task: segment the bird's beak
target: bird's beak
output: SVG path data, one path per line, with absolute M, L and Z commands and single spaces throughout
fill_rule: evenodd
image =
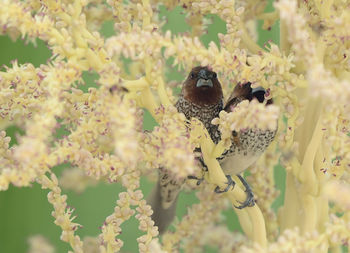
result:
M 200 87 L 204 86 L 209 87 L 213 87 L 213 84 L 211 79 L 207 79 L 199 78 L 196 84 L 196 87 Z

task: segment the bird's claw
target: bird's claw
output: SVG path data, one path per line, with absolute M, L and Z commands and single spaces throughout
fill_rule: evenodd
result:
M 231 176 L 230 175 L 226 175 L 226 177 L 228 181 L 226 183 L 227 185 L 225 189 L 224 190 L 220 190 L 220 188 L 221 187 L 217 186 L 214 191 L 216 193 L 223 193 L 228 192 L 231 187 L 234 188 L 235 184 L 235 182 L 233 181 Z
M 254 196 L 252 192 L 253 191 L 246 191 L 248 190 L 244 191 L 247 193 L 247 197 L 245 201 L 243 202 L 238 202 L 242 205 L 236 206 L 235 207 L 235 208 L 240 209 L 242 209 L 246 207 L 251 207 L 255 205 L 255 201 Z
M 247 193 L 247 197 L 245 201 L 244 202 L 240 202 L 241 205 L 239 206 L 234 206 L 238 209 L 242 209 L 248 206 L 249 207 L 251 207 L 255 205 L 255 202 L 254 195 L 250 186 L 249 185 L 242 176 L 238 175 L 237 176 L 240 180 L 244 186 L 245 188 L 245 192 Z
M 196 186 L 197 185 L 198 186 L 204 181 L 204 177 L 200 178 L 197 177 L 192 175 L 190 175 L 186 178 L 190 179 L 197 180 Z

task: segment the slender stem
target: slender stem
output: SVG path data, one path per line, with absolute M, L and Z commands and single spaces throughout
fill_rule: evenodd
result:
M 161 104 L 165 106 L 166 107 L 171 105 L 172 104 L 166 92 L 165 87 L 164 81 L 163 78 L 160 77 L 157 79 L 158 83 L 158 93 L 160 98 Z
M 146 29 L 147 26 L 150 25 L 151 21 L 150 20 L 152 13 L 148 13 L 147 12 L 146 10 L 153 10 L 150 8 L 146 8 L 151 6 L 149 6 L 150 4 L 149 0 L 142 0 L 143 8 L 143 25 L 142 23 L 143 29 Z M 146 15 L 145 15 L 146 13 L 148 14 Z
M 267 244 L 265 221 L 260 209 L 256 203 L 253 207 L 246 207 L 243 213 L 235 209 L 236 213 L 240 216 L 239 220 L 243 229 L 252 240 L 260 245 L 260 246 L 265 247 Z M 201 148 L 203 156 L 204 161 L 208 167 L 208 175 L 206 175 L 207 181 L 222 188 L 226 186 L 227 179 L 218 162 L 215 156 L 212 156 L 215 145 L 211 139 L 204 136 L 209 136 L 206 130 L 201 123 L 201 129 L 204 134 L 201 135 Z M 246 194 L 237 183 L 233 189 L 225 193 L 228 197 L 233 205 L 235 205 L 239 202 L 244 202 L 246 199 Z M 249 219 L 246 218 L 248 214 Z
M 268 19 L 269 20 L 273 20 L 277 21 L 279 18 L 279 13 L 276 9 L 275 11 L 271 12 L 262 13 L 257 16 L 256 18 L 259 20 L 264 20 Z
M 285 53 L 287 56 L 290 52 L 290 49 L 291 45 L 288 41 L 288 29 L 284 21 L 282 19 L 280 22 L 280 47 L 281 51 Z
M 249 36 L 243 23 L 240 23 L 240 31 L 242 31 L 241 39 L 243 44 L 248 48 L 248 50 L 255 54 L 259 54 L 257 53 L 264 51 L 257 43 L 253 41 L 253 39 Z
M 317 190 L 317 184 L 316 175 L 314 169 L 314 161 L 316 154 L 317 151 L 321 143 L 322 137 L 323 139 L 322 122 L 322 114 L 320 114 L 312 136 L 311 140 L 308 145 L 304 157 L 298 177 L 304 183 L 305 189 L 309 193 L 311 193 L 316 194 Z
M 124 82 L 123 86 L 127 89 L 132 92 L 135 91 L 139 91 L 149 86 L 148 85 L 148 84 L 145 78 L 146 77 L 142 77 L 142 78 L 135 80 L 128 80 Z

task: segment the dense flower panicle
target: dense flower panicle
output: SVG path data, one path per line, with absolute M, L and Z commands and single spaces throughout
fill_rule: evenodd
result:
M 83 241 L 83 252 L 86 253 L 99 253 L 99 243 L 98 238 L 94 237 L 86 236 Z
M 245 21 L 248 20 L 252 20 L 254 16 L 255 17 L 262 14 L 266 8 L 266 6 L 268 3 L 268 1 L 264 0 L 257 2 L 253 0 L 237 0 L 239 1 L 235 1 L 235 8 L 237 9 L 241 7 L 245 8 L 244 9 L 244 11 L 241 15 Z
M 86 16 L 86 20 L 87 28 L 88 26 L 91 31 L 99 31 L 101 26 L 104 24 L 105 20 L 111 20 L 113 16 L 112 10 L 107 6 L 109 5 L 101 5 L 101 1 L 88 1 L 91 3 L 84 8 L 84 12 Z
M 287 134 L 289 141 L 289 147 L 294 147 L 292 151 L 293 155 L 282 164 L 288 169 L 287 173 L 286 196 L 284 207 L 278 212 L 282 230 L 291 228 L 297 224 L 303 234 L 325 229 L 325 223 L 329 221 L 328 192 L 333 188 L 325 188 L 327 181 L 331 178 L 341 178 L 344 172 L 345 164 L 347 164 L 347 148 L 348 136 L 340 132 L 342 120 L 349 117 L 347 103 L 349 94 L 348 81 L 344 79 L 344 70 L 340 67 L 336 72 L 327 58 L 331 44 L 322 42 L 326 33 L 322 30 L 328 29 L 315 23 L 314 31 L 306 30 L 307 19 L 301 14 L 306 12 L 302 7 L 300 13 L 295 1 L 281 1 L 275 5 L 280 11 L 283 24 L 281 33 L 288 33 L 282 29 L 288 29 L 290 45 L 284 41 L 283 46 L 284 50 L 289 50 L 290 46 L 296 57 L 296 72 L 304 74 L 308 85 L 306 89 L 296 92 L 299 106 L 295 107 L 297 114 L 292 118 L 295 124 L 288 126 Z M 311 16 L 318 12 L 319 18 L 335 10 L 326 4 L 315 5 L 310 12 Z M 302 188 L 298 182 L 303 182 Z M 300 193 L 295 191 L 301 188 Z M 299 180 L 293 182 L 293 178 Z M 297 211 L 300 215 L 295 215 Z M 326 30 L 331 33 L 330 29 Z M 339 51 L 337 53 L 344 54 Z
M 289 40 L 294 42 L 292 46 L 293 46 L 293 50 L 296 54 L 297 60 L 302 61 L 300 60 L 305 60 L 309 63 L 315 62 L 316 52 L 316 48 L 314 45 L 314 41 L 310 38 L 311 36 L 305 28 L 306 26 L 306 21 L 301 15 L 297 13 L 297 1 L 282 1 L 274 5 L 280 10 L 280 17 L 288 26 L 292 28 L 292 30 L 289 34 Z M 290 15 L 291 12 L 295 15 Z
M 350 241 L 350 235 L 349 231 L 350 227 L 350 220 L 349 213 L 347 210 L 341 218 L 334 214 L 331 214 L 330 219 L 330 220 L 326 225 L 326 232 L 325 232 L 329 239 L 329 242 L 331 246 L 336 247 L 340 244 L 345 246 L 349 245 Z
M 11 149 L 9 149 L 9 144 L 11 140 L 11 137 L 7 136 L 5 131 L 1 131 L 0 134 L 0 165 L 1 163 L 0 171 L 7 167 L 8 168 L 13 164 L 12 155 Z
M 343 34 L 341 29 L 338 34 L 338 29 L 329 28 L 317 38 L 321 42 L 317 48 L 316 43 L 312 38 L 310 34 L 305 27 L 305 19 L 301 14 L 297 13 L 297 6 L 296 1 L 282 1 L 276 3 L 276 7 L 280 10 L 281 18 L 289 28 L 290 34 L 289 40 L 293 42 L 293 50 L 299 61 L 305 61 L 305 63 L 301 64 L 302 68 L 308 70 L 306 76 L 309 80 L 310 84 L 310 88 L 313 96 L 321 96 L 333 103 L 335 98 L 338 103 L 345 104 L 349 101 L 349 77 L 347 73 L 348 68 L 344 69 L 340 68 L 339 61 L 337 61 L 336 65 L 330 63 L 325 58 L 323 63 L 323 57 L 327 57 L 328 53 L 332 59 L 341 56 L 342 62 L 347 60 L 347 68 L 349 65 L 348 55 L 346 54 L 349 49 L 349 42 L 346 41 L 347 36 L 341 36 L 341 39 L 336 42 L 341 45 L 348 45 L 339 50 L 337 50 L 332 53 L 333 43 L 327 41 L 331 38 L 337 39 L 339 34 Z M 327 5 L 321 5 L 320 8 L 326 12 L 335 10 L 332 8 L 327 9 Z M 337 20 L 341 23 L 343 18 L 348 16 L 343 12 Z M 326 19 L 328 23 L 332 19 Z M 337 66 L 335 68 L 331 66 Z
M 158 239 L 154 239 L 150 242 L 149 247 L 150 252 L 159 253 L 167 253 L 167 251 L 162 250 L 161 245 Z
M 106 41 L 106 46 L 110 57 L 122 54 L 126 57 L 136 60 L 142 60 L 147 56 L 144 51 L 152 51 L 151 57 L 155 57 L 159 56 L 161 47 L 165 48 L 164 54 L 165 58 L 174 57 L 174 64 L 189 69 L 193 66 L 193 62 L 198 62 L 202 65 L 209 65 L 218 72 L 222 76 L 221 81 L 223 85 L 225 95 L 231 93 L 229 85 L 233 83 L 250 81 L 250 82 L 259 84 L 265 88 L 269 88 L 273 89 L 271 93 L 274 94 L 274 86 L 276 81 L 280 81 L 282 84 L 286 83 L 293 87 L 296 83 L 289 81 L 298 79 L 299 77 L 293 73 L 286 72 L 293 66 L 291 62 L 294 58 L 290 57 L 277 58 L 280 53 L 276 46 L 271 46 L 271 53 L 263 53 L 264 58 L 259 55 L 255 55 L 248 57 L 246 51 L 236 48 L 231 54 L 223 47 L 220 51 L 215 43 L 210 43 L 208 50 L 203 46 L 197 37 L 192 38 L 180 37 L 176 37 L 172 38 L 169 30 L 164 36 L 155 31 L 141 31 L 133 33 L 122 33 L 117 36 L 113 36 Z M 250 66 L 246 65 L 247 60 Z
M 75 252 L 83 252 L 82 247 L 83 244 L 78 235 L 74 235 L 75 231 L 82 225 L 75 223 L 71 222 L 76 218 L 75 216 L 71 217 L 72 213 L 74 209 L 69 209 L 66 202 L 67 196 L 65 195 L 61 195 L 61 190 L 58 185 L 58 181 L 57 177 L 52 173 L 49 179 L 45 174 L 36 180 L 41 185 L 43 189 L 50 189 L 48 196 L 48 201 L 53 205 L 54 209 L 52 215 L 55 219 L 55 224 L 62 228 L 62 233 L 60 239 L 63 241 L 70 243 L 71 247 L 73 248 Z
M 102 227 L 102 232 L 99 237 L 100 243 L 100 252 L 117 252 L 123 246 L 123 242 L 119 239 L 115 239 L 121 232 L 120 225 L 134 215 L 139 221 L 139 230 L 146 232 L 146 234 L 138 238 L 137 241 L 139 245 L 139 252 L 149 252 L 150 243 L 152 242 L 153 238 L 158 235 L 158 231 L 150 217 L 152 213 L 151 207 L 147 205 L 145 200 L 143 200 L 143 193 L 139 190 L 134 191 L 129 189 L 127 192 L 123 192 L 119 194 L 119 199 L 112 215 L 108 216 Z M 131 206 L 136 206 L 136 213 L 134 209 L 131 209 Z M 139 179 L 139 174 L 136 180 Z
M 96 185 L 98 181 L 86 175 L 84 171 L 79 168 L 68 168 L 70 169 L 65 169 L 62 173 L 61 177 L 59 179 L 59 184 L 63 189 L 75 191 L 77 193 L 82 193 L 87 187 Z
M 188 214 L 180 221 L 175 225 L 175 232 L 167 232 L 163 237 L 163 241 L 164 249 L 169 252 L 178 252 L 180 246 L 180 242 L 184 239 L 188 238 L 189 242 L 196 233 L 203 233 L 207 228 L 209 232 L 213 223 L 217 220 L 219 216 L 221 211 L 225 204 L 224 199 L 220 198 L 212 193 L 212 187 L 206 185 L 197 193 L 197 197 L 202 201 L 198 204 L 194 204 L 188 211 Z M 201 245 L 198 241 L 197 246 Z
M 44 236 L 40 235 L 35 235 L 28 238 L 29 248 L 29 253 L 54 253 L 55 251 L 54 247 L 50 244 L 50 243 Z
M 134 216 L 139 222 L 139 229 L 144 234 L 137 239 L 140 252 L 202 251 L 205 246 L 215 245 L 223 252 L 327 252 L 350 243 L 349 223 L 350 145 L 349 125 L 350 119 L 350 50 L 349 7 L 347 1 L 309 1 L 281 0 L 275 2 L 276 11 L 263 13 L 269 1 L 233 0 L 106 1 L 98 0 L 54 1 L 36 1 L 2 0 L 0 11 L 0 32 L 14 40 L 20 37 L 33 44 L 38 37 L 46 43 L 53 54 L 47 63 L 35 68 L 31 63 L 19 64 L 15 60 L 0 73 L 0 190 L 7 190 L 10 184 L 21 187 L 37 182 L 45 189 L 49 189 L 48 200 L 52 205 L 55 222 L 62 230 L 61 239 L 69 244 L 75 252 L 118 252 L 124 244 L 118 237 L 122 232 L 121 225 Z M 196 147 L 200 147 L 208 168 L 205 178 L 209 183 L 220 186 L 226 179 L 216 159 L 231 143 L 232 132 L 249 128 L 260 130 L 275 130 L 278 124 L 276 140 L 252 168 L 248 179 L 256 195 L 257 205 L 241 210 L 235 209 L 245 236 L 230 232 L 221 225 L 220 211 L 227 207 L 225 199 L 211 193 L 213 188 L 205 183 L 196 194 L 200 202 L 190 207 L 186 216 L 175 224 L 175 230 L 164 235 L 161 243 L 158 239 L 158 232 L 151 218 L 152 211 L 140 189 L 140 177 L 156 168 L 165 167 L 177 179 L 198 174 L 193 152 Z M 231 94 L 233 85 L 250 81 L 253 88 L 261 86 L 267 90 L 266 99 L 274 98 L 274 105 L 266 106 L 255 101 L 243 101 L 228 113 L 223 111 L 212 123 L 219 125 L 222 141 L 215 146 L 200 122 L 194 118 L 189 122 L 173 107 L 176 97 L 172 91 L 172 81 L 165 78 L 165 73 L 175 67 L 185 72 L 196 65 L 208 65 L 217 72 L 225 95 Z M 81 192 L 88 186 L 96 184 L 97 180 L 121 184 L 126 190 L 119 194 L 113 213 L 106 218 L 98 237 L 81 239 L 74 232 L 81 226 L 73 222 L 72 209 L 67 207 L 67 196 L 62 194 L 61 187 Z M 192 31 L 174 36 L 170 31 L 162 32 L 162 25 L 166 22 L 158 17 L 160 3 L 170 10 L 181 5 Z M 262 19 L 264 28 L 268 29 L 280 18 L 280 46 L 268 41 L 263 49 L 256 42 L 255 22 Z M 275 187 L 273 168 L 279 162 L 286 170 L 286 186 L 283 206 L 275 213 L 271 206 L 279 194 Z M 207 32 L 211 16 L 207 14 L 215 15 L 225 22 L 226 34 L 218 34 L 219 46 L 212 41 L 206 48 L 199 38 Z M 86 84 L 81 75 L 86 71 L 98 74 L 97 86 L 85 92 L 79 88 L 81 84 Z M 22 127 L 26 134 L 18 137 L 18 144 L 10 147 L 10 138 L 3 129 L 12 125 Z M 147 109 L 159 124 L 151 131 L 143 132 L 143 108 Z M 107 39 L 100 35 L 101 25 L 113 18 L 115 34 Z M 225 195 L 233 204 L 245 196 L 239 184 Z M 70 163 L 72 168 L 65 170 L 59 180 L 51 171 L 52 166 Z M 36 251 L 38 240 L 46 245 L 42 238 L 31 239 L 32 251 Z M 166 64 L 168 59 L 173 59 L 173 67 Z M 123 58 L 131 60 L 126 68 Z M 54 251 L 51 246 L 39 250 Z M 65 136 L 57 134 L 65 128 Z M 329 201 L 335 204 L 329 208 Z
M 108 132 L 110 131 L 115 143 L 114 144 L 114 150 L 116 155 L 127 167 L 134 168 L 140 158 L 139 154 L 138 141 L 139 137 L 138 132 L 142 126 L 138 117 L 143 116 L 136 112 L 138 112 L 133 101 L 129 101 L 121 98 L 115 95 L 111 96 L 107 94 L 100 94 L 104 97 L 102 106 L 96 110 L 97 117 L 104 115 L 104 119 L 99 122 L 105 127 L 105 131 L 99 134 L 108 136 Z
M 217 248 L 219 252 L 225 253 L 236 252 L 241 246 L 245 244 L 248 239 L 240 233 L 234 232 L 229 231 L 225 226 L 212 225 L 208 226 L 200 233 L 195 234 L 192 239 L 184 241 L 184 252 L 202 252 L 205 250 L 205 246 L 209 246 Z
M 240 40 L 239 32 L 240 26 L 240 16 L 244 11 L 243 7 L 238 8 L 235 10 L 234 1 L 227 0 L 223 1 L 219 1 L 215 6 L 211 1 L 203 0 L 205 1 L 192 2 L 191 9 L 195 10 L 197 15 L 199 14 L 204 15 L 208 13 L 215 14 L 219 16 L 223 20 L 226 22 L 226 26 L 227 34 L 219 34 L 220 44 L 224 47 L 231 53 L 239 46 Z
M 272 105 L 266 106 L 260 103 L 255 99 L 250 102 L 248 100 L 244 100 L 235 107 L 230 110 L 233 110 L 229 113 L 222 111 L 220 113 L 219 118 L 213 119 L 212 123 L 219 126 L 220 131 L 222 140 L 227 144 L 224 145 L 228 148 L 231 144 L 232 131 L 243 131 L 246 129 L 251 128 L 259 130 L 276 130 L 279 114 L 279 107 Z
M 184 122 L 185 120 L 185 116 L 177 112 L 175 107 L 168 108 L 161 108 L 158 112 L 162 118 L 162 122 L 160 126 L 155 128 L 151 133 L 145 133 L 143 142 L 144 144 L 144 148 L 143 153 L 148 166 L 152 168 L 163 167 L 168 169 L 176 178 L 185 178 L 189 175 L 194 173 L 196 166 L 192 151 L 194 150 L 195 146 L 189 141 L 190 134 Z
M 268 248 L 262 248 L 258 245 L 251 248 L 247 248 L 246 246 L 242 246 L 237 252 L 242 253 L 251 253 L 256 252 L 263 253 L 294 252 L 302 253 L 303 252 L 308 252 L 313 253 L 322 252 L 327 249 L 328 245 L 327 241 L 322 238 L 317 232 L 310 234 L 305 235 L 301 235 L 299 229 L 290 229 L 283 232 L 280 236 L 276 242 L 270 244 Z
M 330 200 L 334 202 L 342 211 L 349 211 L 350 209 L 350 186 L 344 182 L 343 183 L 334 181 L 328 183 L 325 189 L 326 193 Z
M 142 236 L 137 239 L 137 241 L 139 244 L 139 251 L 142 252 L 150 252 L 151 248 L 150 244 L 154 238 L 158 235 L 158 228 L 154 226 L 154 222 L 151 218 L 151 215 L 153 212 L 150 205 L 146 205 L 146 201 L 145 200 L 141 200 L 139 205 L 136 209 L 138 213 L 135 217 L 139 220 L 140 226 L 139 224 L 139 229 L 142 231 L 147 232 L 147 234 Z

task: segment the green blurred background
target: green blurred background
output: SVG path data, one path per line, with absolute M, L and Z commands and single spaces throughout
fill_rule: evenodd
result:
M 70 249 L 69 245 L 60 240 L 61 229 L 53 223 L 54 219 L 51 215 L 53 209 L 47 200 L 47 190 L 42 190 L 36 183 L 32 187 L 18 188 L 11 186 L 7 192 L 0 192 L 0 252 L 28 252 L 28 237 L 38 234 L 44 235 L 55 247 L 57 252 L 66 252 Z M 106 217 L 112 213 L 119 192 L 123 190 L 118 184 L 109 184 L 101 183 L 96 186 L 90 187 L 81 194 L 70 191 L 64 191 L 68 196 L 68 205 L 75 208 L 74 214 L 78 215 L 75 221 L 84 226 L 76 232 L 83 238 L 87 236 L 95 236 L 99 234 L 99 228 Z M 16 59 L 21 64 L 28 62 L 36 66 L 46 63 L 51 55 L 44 41 L 37 40 L 37 47 L 18 39 L 15 43 L 8 36 L 0 36 L 0 65 L 5 65 L 11 67 L 11 61 Z M 173 34 L 179 34 L 191 30 L 190 26 L 186 24 L 183 9 L 179 7 L 169 11 L 163 7 L 160 7 L 160 16 L 165 17 L 167 21 L 162 30 L 171 30 Z M 133 218 L 122 225 L 123 232 L 120 237 L 124 242 L 123 252 L 138 252 L 136 238 L 142 234 L 137 230 L 138 222 Z M 218 44 L 218 33 L 225 33 L 225 23 L 216 16 L 209 15 L 212 21 L 208 28 L 208 33 L 201 37 L 201 41 L 207 46 L 211 40 Z M 279 43 L 279 26 L 278 22 L 270 31 L 262 31 L 260 21 L 258 27 L 259 38 L 258 42 L 261 46 L 269 40 Z M 193 193 L 181 193 L 176 216 L 180 218 L 185 214 L 188 206 L 197 201 Z M 284 181 L 284 170 L 280 167 L 275 167 L 275 175 L 277 186 L 282 192 L 281 196 L 273 205 L 275 210 L 283 203 Z M 237 218 L 233 211 L 229 210 L 224 212 L 230 230 L 240 230 Z M 86 92 L 88 87 L 95 86 L 95 81 L 99 76 L 95 73 L 86 72 L 83 76 L 86 84 L 80 88 Z M 24 134 L 23 130 L 15 126 L 6 128 L 7 135 L 12 137 L 11 145 L 16 145 L 16 136 Z M 175 71 L 167 73 L 167 80 L 183 81 L 185 73 L 179 73 Z M 106 22 L 101 31 L 106 37 L 113 35 L 113 22 Z M 141 187 L 145 197 L 150 191 L 153 184 L 146 180 L 142 180 Z M 146 113 L 145 118 L 145 129 L 152 129 L 155 121 Z M 52 170 L 59 176 L 62 170 L 69 165 L 61 165 Z M 205 252 L 216 252 L 215 248 L 208 248 Z M 271 12 L 272 8 L 271 2 L 266 10 Z M 57 134 L 61 135 L 64 130 L 60 130 Z M 3 66 L 0 71 L 5 71 Z M 170 58 L 168 64 L 172 63 Z

